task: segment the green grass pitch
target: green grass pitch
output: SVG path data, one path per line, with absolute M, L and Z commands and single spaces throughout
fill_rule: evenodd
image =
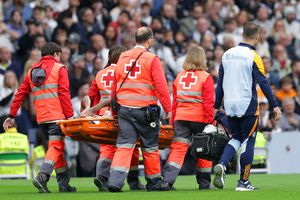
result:
M 52 193 L 50 194 L 38 194 L 36 190 L 33 186 L 30 180 L 0 180 L 0 200 L 45 200 L 82 200 L 97 199 L 108 200 L 112 199 L 123 200 L 165 200 L 181 200 L 185 199 L 200 200 L 230 200 L 234 199 L 245 200 L 289 200 L 291 199 L 300 200 L 300 174 L 280 175 L 261 175 L 251 175 L 251 181 L 255 187 L 259 187 L 260 191 L 256 192 L 234 192 L 238 177 L 237 175 L 228 175 L 226 178 L 226 188 L 222 190 L 199 191 L 197 187 L 195 176 L 179 176 L 175 184 L 177 191 L 159 192 L 130 192 L 127 185 L 123 188 L 125 192 L 121 193 L 98 192 L 96 187 L 94 186 L 92 178 L 73 178 L 71 181 L 72 186 L 76 186 L 78 193 L 58 193 L 58 188 L 54 177 L 49 183 L 49 188 Z

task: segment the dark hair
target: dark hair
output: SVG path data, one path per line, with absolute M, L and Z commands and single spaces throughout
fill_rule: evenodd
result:
M 62 50 L 60 46 L 53 42 L 48 42 L 42 47 L 41 52 L 42 56 L 46 56 L 49 55 L 54 56 L 55 53 L 62 52 Z
M 108 54 L 108 62 L 105 67 L 105 68 L 111 65 L 111 64 L 115 64 L 117 63 L 122 52 L 126 51 L 126 48 L 124 46 L 118 45 L 114 45 L 116 46 L 111 47 Z
M 129 11 L 125 10 L 122 10 L 119 15 L 120 16 L 124 14 L 127 15 L 128 19 L 131 20 L 131 16 Z
M 252 22 L 246 22 L 243 27 L 243 37 L 245 38 L 254 39 L 260 31 L 260 26 Z
M 153 33 L 151 29 L 148 27 L 143 27 L 139 28 L 136 32 L 135 37 L 136 43 L 143 43 L 147 41 L 148 40 L 153 37 Z

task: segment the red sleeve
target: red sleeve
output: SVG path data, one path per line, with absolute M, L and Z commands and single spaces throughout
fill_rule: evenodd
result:
M 176 100 L 177 100 L 177 89 L 174 83 L 174 81 L 172 86 L 173 90 L 172 88 L 173 95 L 172 110 L 172 116 L 171 123 L 174 127 L 174 121 L 175 119 L 177 106 L 178 104 Z
M 214 85 L 212 77 L 209 75 L 206 80 L 204 84 L 203 85 L 203 103 L 204 111 L 207 121 L 207 123 L 211 123 L 213 122 L 214 114 Z
M 58 95 L 65 117 L 68 118 L 72 117 L 74 113 L 73 114 L 73 109 L 71 101 L 70 93 L 69 80 L 67 70 L 65 67 L 61 67 L 61 68 L 59 71 L 58 91 Z
M 114 75 L 112 79 L 113 81 L 111 89 L 111 100 L 115 98 L 117 86 L 116 77 L 116 69 L 114 72 Z M 111 112 L 113 116 L 117 115 L 117 113 L 114 113 L 111 108 Z
M 156 92 L 156 94 L 159 100 L 163 107 L 165 112 L 171 112 L 171 104 L 169 91 L 165 76 L 159 59 L 157 58 L 159 57 L 155 57 L 152 62 L 151 65 L 151 74 L 153 79 Z
M 95 80 L 93 80 L 91 85 L 89 89 L 88 95 L 91 101 L 91 106 L 94 106 L 99 103 L 101 98 L 98 88 L 97 84 Z
M 28 75 L 27 77 L 26 75 L 18 90 L 14 97 L 14 99 L 11 106 L 10 110 L 10 114 L 8 114 L 12 117 L 15 117 L 18 111 L 21 106 L 23 101 L 25 98 L 31 91 Z

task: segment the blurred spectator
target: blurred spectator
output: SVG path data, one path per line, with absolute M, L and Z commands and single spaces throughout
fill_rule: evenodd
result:
M 44 0 L 43 2 L 43 6 L 48 6 L 52 8 L 54 12 L 58 12 L 58 13 L 63 11 L 67 9 L 68 9 L 69 5 L 69 0 Z
M 86 51 L 85 56 L 85 62 L 86 68 L 89 74 L 92 75 L 96 73 L 97 71 L 94 67 L 93 62 L 95 58 L 97 53 L 93 48 L 90 48 Z
M 112 21 L 116 21 L 120 15 L 121 11 L 126 10 L 130 11 L 127 9 L 129 9 L 129 5 L 128 0 L 118 0 L 118 5 L 115 7 L 110 11 L 110 15 L 112 19 Z
M 282 105 L 283 109 L 283 113 L 279 122 L 279 127 L 284 131 L 292 131 L 296 130 L 300 128 L 300 115 L 296 114 L 295 111 L 295 104 L 294 100 L 290 98 L 287 98 L 283 100 Z
M 46 6 L 45 9 L 45 18 L 44 18 L 42 23 L 43 23 L 45 31 L 47 35 L 47 37 L 50 41 L 51 37 L 51 36 L 54 30 L 57 26 L 58 24 L 56 20 L 54 18 L 54 12 L 52 7 L 50 6 Z
M 12 42 L 11 40 L 11 36 L 10 32 L 11 33 L 7 28 L 6 24 L 4 22 L 0 22 L 0 47 L 5 46 L 11 50 L 9 51 L 14 51 L 14 47 Z
M 224 21 L 224 31 L 218 34 L 217 36 L 217 40 L 219 44 L 226 44 L 226 37 L 228 40 L 228 37 L 232 38 L 234 42 L 234 45 L 236 45 L 240 42 L 242 41 L 242 37 L 237 31 L 237 23 L 235 19 L 233 18 L 226 18 Z
M 86 68 L 85 67 L 85 60 L 83 55 L 75 55 L 77 56 L 73 56 L 71 61 L 72 67 L 70 71 L 69 69 L 69 74 L 70 88 L 71 96 L 72 98 L 76 96 L 77 96 L 78 90 L 80 86 L 84 83 L 87 83 L 89 79 L 89 74 Z
M 274 70 L 278 70 L 279 74 L 279 77 L 282 78 L 291 73 L 291 61 L 288 57 L 288 56 L 287 52 L 283 45 L 279 44 L 278 44 L 274 46 L 273 58 L 272 62 L 273 64 L 272 66 Z
M 199 19 L 203 14 L 203 8 L 201 5 L 197 4 L 195 5 L 194 5 L 193 9 L 189 16 L 180 20 L 179 23 L 180 27 L 180 31 L 181 31 L 188 37 L 192 37 L 192 33 L 196 30 L 197 24 L 199 24 Z M 197 41 L 197 38 L 196 41 L 200 42 L 200 37 Z M 207 19 L 206 17 L 205 19 Z M 199 28 L 199 25 L 198 26 Z
M 259 97 L 259 109 L 260 107 L 259 114 L 259 121 L 258 130 L 263 131 L 261 132 L 267 131 L 271 131 L 272 129 L 272 125 L 270 117 L 269 105 L 268 101 L 265 97 L 261 97 L 260 99 Z
M 62 47 L 61 59 L 60 60 L 62 63 L 63 64 L 69 69 L 71 66 L 70 62 L 71 52 L 69 48 L 67 47 Z
M 103 63 L 107 63 L 108 59 L 108 54 L 109 50 L 106 48 L 106 44 L 103 36 L 99 34 L 96 34 L 91 37 L 92 45 L 92 46 L 97 52 L 97 56 L 101 56 L 103 59 Z
M 105 40 L 108 48 L 112 47 L 115 43 L 116 45 L 118 34 L 117 29 L 114 27 L 109 25 L 109 27 L 108 25 L 105 31 Z
M 99 25 L 102 31 L 103 30 L 107 27 L 107 26 L 111 20 L 110 16 L 106 8 L 103 7 L 103 3 L 100 1 L 96 1 L 92 4 L 92 8 L 94 12 L 96 20 Z
M 69 36 L 67 42 L 69 50 L 70 48 L 71 54 L 71 58 L 75 56 L 82 55 L 83 53 L 82 47 L 81 49 L 80 46 L 80 37 L 78 33 L 71 33 Z
M 262 57 L 266 57 L 270 58 L 271 57 L 269 43 L 266 41 L 267 37 L 267 33 L 265 29 L 263 28 L 261 28 L 259 42 L 257 45 L 257 53 Z
M 256 16 L 256 19 L 253 21 L 258 24 L 262 27 L 264 27 L 267 32 L 267 35 L 269 35 L 272 28 L 273 23 L 272 20 L 269 19 L 270 14 L 270 10 L 267 6 L 263 5 L 259 7 L 255 16 Z
M 21 14 L 18 10 L 14 10 L 11 15 L 11 17 L 7 24 L 6 23 L 7 30 L 10 34 L 10 38 L 13 43 L 15 48 L 14 49 L 16 48 L 18 44 L 17 42 L 20 37 L 25 33 L 27 29 L 25 24 L 22 18 Z
M 21 64 L 16 57 L 17 56 L 13 56 L 11 51 L 8 47 L 2 46 L 4 47 L 0 47 L 0 74 L 4 74 L 6 72 L 4 71 L 10 70 L 14 72 L 17 76 L 18 80 L 21 77 L 23 69 Z M 1 83 L 0 85 L 1 87 Z
M 93 65 L 94 69 L 98 72 L 98 71 L 103 69 L 105 65 L 103 62 L 103 61 L 102 57 L 96 56 L 93 61 Z
M 34 40 L 35 36 L 39 34 L 43 34 L 43 30 L 39 23 L 33 20 L 30 20 L 26 22 L 28 29 L 27 33 L 20 37 L 19 42 L 18 49 L 17 53 L 20 58 L 22 58 L 22 63 L 25 63 L 29 52 L 33 47 L 34 45 Z
M 10 19 L 11 15 L 11 14 L 14 10 L 18 10 L 21 14 L 22 12 L 22 17 L 25 21 L 30 19 L 32 15 L 32 10 L 29 5 L 24 1 L 26 0 L 12 0 L 5 9 L 5 19 L 8 20 Z
M 2 85 L 0 88 L 0 111 L 1 109 L 0 118 L 0 124 L 4 124 L 3 123 L 9 113 L 11 104 L 12 103 L 15 92 L 18 90 L 18 81 L 16 75 L 13 71 L 9 71 L 8 69 L 4 75 L 3 83 L 0 85 Z M 16 122 L 19 128 L 19 125 L 22 125 L 22 123 L 20 123 L 19 117 L 21 113 L 20 109 L 19 111 L 16 118 Z M 4 132 L 3 126 L 0 126 L 0 133 Z M 23 132 L 21 133 L 27 133 L 25 132 L 21 131 Z
M 78 16 L 78 8 L 80 4 L 80 1 L 78 0 L 69 0 L 69 8 L 66 10 L 65 10 L 62 12 L 61 13 L 62 16 L 71 16 L 72 21 L 75 23 L 77 23 L 79 21 Z
M 223 18 L 229 18 L 227 17 L 231 18 L 236 17 L 236 16 L 239 12 L 239 7 L 235 4 L 234 0 L 222 0 L 222 8 L 220 12 L 220 16 Z
M 82 8 L 79 13 L 80 15 L 80 21 L 77 25 L 77 29 L 80 36 L 80 40 L 81 44 L 87 46 L 91 45 L 90 37 L 94 34 L 99 34 L 102 32 L 98 23 L 96 23 L 95 16 L 92 9 L 88 8 Z
M 237 18 L 237 33 L 240 35 L 242 35 L 243 31 L 243 25 L 247 22 L 249 21 L 250 17 L 249 18 L 249 14 L 246 10 L 242 10 L 238 13 Z
M 265 72 L 266 76 L 271 84 L 274 84 L 278 89 L 280 86 L 280 82 L 279 73 L 278 69 L 273 69 L 272 63 L 270 62 L 272 62 L 270 58 L 265 56 L 263 56 L 262 59 L 265 68 Z
M 145 3 L 142 3 L 141 6 L 141 12 L 142 22 L 149 26 L 150 26 L 152 20 L 152 16 L 150 14 L 151 8 L 150 3 L 149 5 L 146 1 Z
M 286 6 L 284 9 L 284 14 L 285 18 L 284 22 L 286 31 L 287 29 L 287 34 L 293 36 L 291 37 L 299 38 L 300 36 L 299 29 L 300 31 L 300 25 L 298 21 L 296 21 L 296 10 L 295 6 Z
M 295 60 L 291 63 L 292 71 L 290 74 L 286 75 L 291 78 L 293 83 L 293 89 L 295 89 L 300 88 L 300 64 L 300 60 Z
M 275 95 L 277 99 L 281 102 L 285 99 L 288 98 L 292 98 L 296 96 L 296 92 L 293 88 L 293 82 L 291 78 L 289 77 L 284 77 L 281 81 L 281 86 L 279 90 L 277 91 Z
M 215 37 L 212 31 L 209 30 L 210 25 L 208 19 L 205 17 L 201 17 L 199 18 L 198 19 L 196 29 L 193 33 L 193 38 L 196 42 L 200 44 L 200 42 L 203 38 L 205 36 L 210 36 L 214 42 L 215 38 Z
M 169 30 L 173 30 L 175 33 L 179 28 L 179 26 L 176 17 L 176 12 L 175 7 L 171 4 L 165 3 L 162 8 L 162 14 L 161 12 L 162 18 L 162 23 L 164 28 Z

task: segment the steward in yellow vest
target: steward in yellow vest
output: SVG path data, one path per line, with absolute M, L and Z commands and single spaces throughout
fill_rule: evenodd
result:
M 10 128 L 4 133 L 0 134 L 0 158 L 2 153 L 11 153 L 13 152 L 16 153 L 24 153 L 28 154 L 29 150 L 29 146 L 28 137 L 25 135 L 17 132 L 16 128 Z M 0 174 L 26 174 L 26 166 L 25 164 L 21 166 L 0 166 Z M 16 164 L 24 162 L 24 159 L 10 160 L 12 159 L 8 158 L 6 159 L 0 159 L 0 165 L 3 164 Z

